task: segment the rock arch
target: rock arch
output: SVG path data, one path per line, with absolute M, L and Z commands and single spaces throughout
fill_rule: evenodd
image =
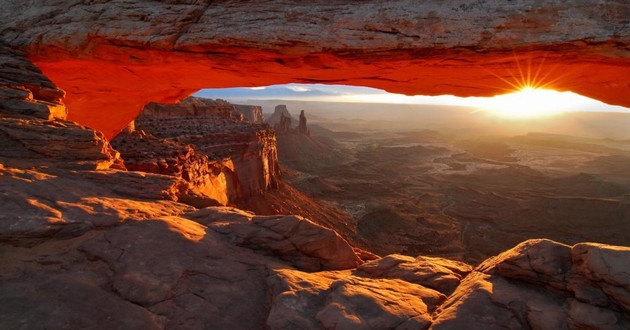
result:
M 630 13 L 630 6 L 622 2 L 609 1 L 596 4 L 585 0 L 571 2 L 553 1 L 542 4 L 532 0 L 512 2 L 508 6 L 501 2 L 438 1 L 418 3 L 410 0 L 382 1 L 320 1 L 298 2 L 258 1 L 254 3 L 227 1 L 99 2 L 64 1 L 51 5 L 43 0 L 2 2 L 0 17 L 1 42 L 23 49 L 53 82 L 66 91 L 65 101 L 70 110 L 69 118 L 102 131 L 110 138 L 122 129 L 148 101 L 167 102 L 176 101 L 203 87 L 255 86 L 293 82 L 313 82 L 370 86 L 404 94 L 479 96 L 500 94 L 513 88 L 510 84 L 533 77 L 557 90 L 569 90 L 613 104 L 630 106 L 630 26 L 626 20 Z

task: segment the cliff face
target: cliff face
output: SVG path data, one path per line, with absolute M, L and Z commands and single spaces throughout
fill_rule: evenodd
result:
M 46 75 L 67 92 L 66 102 L 73 110 L 70 119 L 104 132 L 109 139 L 135 117 L 148 102 L 174 102 L 204 87 L 262 86 L 293 82 L 347 84 L 373 87 L 404 94 L 486 96 L 504 93 L 530 82 L 558 90 L 569 90 L 613 104 L 630 106 L 629 62 L 630 27 L 626 22 L 630 9 L 624 1 L 519 1 L 424 1 L 420 4 L 413 0 L 344 2 L 313 1 L 280 3 L 276 1 L 239 2 L 183 1 L 154 2 L 130 1 L 91 2 L 31 0 L 26 5 L 23 1 L 11 0 L 0 3 L 0 41 L 25 50 Z
M 261 106 L 251 105 L 234 105 L 237 111 L 243 115 L 245 119 L 253 123 L 264 123 L 265 121 L 263 115 Z
M 102 133 L 66 120 L 67 110 L 64 101 L 65 92 L 61 90 L 42 74 L 21 52 L 0 45 L 0 115 L 3 119 L 0 123 L 0 162 L 13 166 L 33 166 L 40 165 L 80 169 L 106 169 L 112 166 L 124 168 L 117 153 L 110 145 Z
M 267 190 L 277 187 L 280 173 L 277 162 L 276 140 L 273 131 L 265 124 L 257 124 L 244 120 L 244 116 L 238 111 L 236 106 L 222 100 L 207 100 L 190 97 L 176 104 L 148 104 L 134 123 L 134 128 L 120 133 L 112 142 L 126 160 L 127 169 L 176 176 L 190 182 L 203 194 L 223 205 L 242 199 L 261 195 Z

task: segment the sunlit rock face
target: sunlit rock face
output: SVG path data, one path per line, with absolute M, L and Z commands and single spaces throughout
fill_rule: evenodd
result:
M 260 196 L 266 191 L 276 187 L 280 177 L 275 134 L 268 125 L 262 123 L 257 111 L 261 107 L 247 107 L 245 113 L 258 123 L 248 121 L 238 107 L 223 100 L 212 100 L 189 97 L 176 104 L 149 103 L 134 121 L 133 125 L 116 136 L 111 142 L 126 161 L 126 166 L 130 170 L 164 174 L 181 178 L 189 182 L 202 194 L 216 200 L 218 204 L 225 205 L 254 196 Z
M 265 121 L 263 115 L 261 106 L 251 105 L 234 105 L 237 111 L 243 115 L 244 119 L 250 122 L 255 123 L 262 123 Z
M 174 102 L 203 87 L 255 86 L 292 82 L 318 82 L 369 86 L 407 94 L 479 96 L 500 94 L 516 88 L 511 85 L 532 82 L 560 90 L 569 90 L 613 104 L 630 106 L 629 59 L 630 27 L 625 23 L 630 11 L 625 1 L 592 2 L 587 0 L 542 2 L 534 1 L 501 2 L 438 1 L 418 3 L 412 0 L 344 2 L 317 1 L 282 3 L 275 1 L 259 1 L 254 3 L 197 1 L 140 2 L 118 1 L 89 3 L 70 1 L 51 3 L 45 0 L 13 1 L 0 4 L 0 39 L 12 46 L 26 49 L 33 60 L 59 86 L 67 92 L 66 104 L 73 109 L 69 118 L 104 132 L 107 137 L 112 137 L 132 119 L 147 102 Z

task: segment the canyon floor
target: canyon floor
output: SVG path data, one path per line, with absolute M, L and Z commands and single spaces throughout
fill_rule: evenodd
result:
M 380 255 L 392 253 L 435 255 L 476 264 L 527 239 L 545 237 L 569 244 L 586 241 L 630 246 L 630 143 L 626 140 L 583 138 L 565 135 L 538 133 L 499 136 L 467 131 L 383 128 L 383 122 L 331 120 L 316 113 L 311 125 L 311 137 L 294 137 L 292 141 L 278 137 L 280 163 L 285 170 L 284 179 L 309 196 L 339 208 L 350 216 L 355 232 L 349 235 L 360 246 Z

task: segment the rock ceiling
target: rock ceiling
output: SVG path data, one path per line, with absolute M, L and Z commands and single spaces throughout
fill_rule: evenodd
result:
M 10 1 L 0 4 L 0 41 L 14 47 L 24 49 L 30 57 L 56 85 L 65 90 L 70 119 L 102 131 L 110 138 L 127 124 L 148 101 L 173 102 L 205 87 L 257 86 L 293 82 L 362 85 L 404 94 L 483 96 L 505 93 L 528 81 L 559 90 L 569 90 L 616 105 L 630 106 L 630 5 L 625 1 L 605 1 L 594 4 L 590 1 L 512 1 L 508 7 L 501 1 L 435 1 L 419 3 L 410 0 L 353 2 L 349 1 L 259 1 L 252 3 L 237 1 L 164 1 L 160 2 L 110 1 Z

